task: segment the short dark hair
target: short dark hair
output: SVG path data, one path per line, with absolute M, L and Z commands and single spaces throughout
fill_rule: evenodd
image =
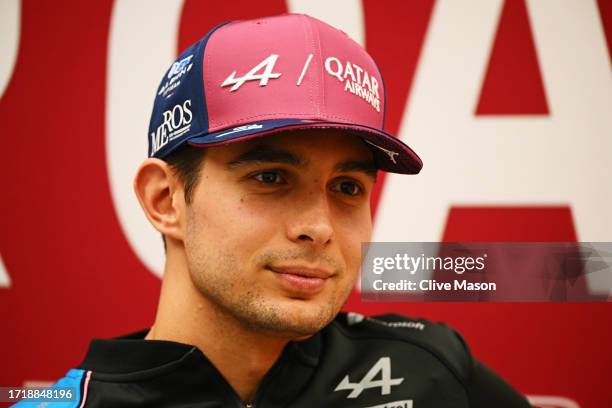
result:
M 177 175 L 183 184 L 184 190 L 184 197 L 187 204 L 191 204 L 195 189 L 200 177 L 200 172 L 205 153 L 205 149 L 195 147 L 185 144 L 170 154 L 164 159 L 171 167 L 175 175 Z
M 194 192 L 200 178 L 201 168 L 204 158 L 206 149 L 202 148 L 198 148 L 185 144 L 173 152 L 163 159 L 171 168 L 174 173 L 183 184 L 184 190 L 184 197 L 185 201 L 188 205 L 192 202 Z M 164 250 L 166 250 L 166 244 L 165 237 L 162 233 L 162 238 L 164 246 Z

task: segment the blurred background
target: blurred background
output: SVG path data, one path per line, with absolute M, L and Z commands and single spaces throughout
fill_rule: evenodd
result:
M 462 241 L 545 242 L 612 241 L 612 0 L 339 0 L 198 1 L 194 0 L 106 0 L 84 1 L 0 0 L 0 172 L 2 179 L 0 230 L 0 387 L 50 383 L 81 361 L 91 338 L 116 336 L 150 326 L 155 313 L 164 256 L 161 239 L 141 214 L 130 184 L 137 165 L 146 157 L 147 127 L 158 82 L 177 54 L 222 21 L 291 12 L 307 13 L 339 28 L 361 43 L 378 62 L 388 88 L 386 130 L 398 135 L 419 153 L 425 164 L 420 176 L 381 175 L 373 198 L 375 241 Z M 464 335 L 474 355 L 493 368 L 541 408 L 609 407 L 612 400 L 612 303 L 390 303 L 362 302 L 356 289 L 345 308 L 365 314 L 394 312 L 448 323 Z M 514 267 L 529 268 L 529 259 L 517 259 Z M 586 290 L 602 295 L 595 283 Z

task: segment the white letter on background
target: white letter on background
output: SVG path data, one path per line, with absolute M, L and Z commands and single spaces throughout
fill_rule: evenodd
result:
M 176 45 L 183 0 L 159 1 L 133 0 L 117 0 L 114 5 L 111 19 L 108 58 L 107 80 L 106 125 L 107 159 L 111 191 L 116 211 L 124 232 L 131 246 L 140 259 L 152 272 L 161 277 L 165 258 L 161 237 L 147 221 L 134 194 L 132 186 L 133 178 L 139 165 L 147 156 L 147 140 L 148 124 L 154 98 L 162 75 L 176 57 Z

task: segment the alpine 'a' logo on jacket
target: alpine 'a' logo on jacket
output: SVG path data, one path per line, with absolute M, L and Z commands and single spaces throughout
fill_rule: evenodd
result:
M 391 362 L 390 357 L 383 357 L 379 359 L 359 382 L 352 383 L 349 379 L 348 373 L 337 386 L 333 391 L 352 390 L 346 398 L 353 399 L 359 397 L 365 389 L 381 387 L 381 395 L 387 395 L 391 393 L 391 387 L 401 384 L 404 380 L 404 378 L 391 378 Z M 374 379 L 380 374 L 380 379 Z

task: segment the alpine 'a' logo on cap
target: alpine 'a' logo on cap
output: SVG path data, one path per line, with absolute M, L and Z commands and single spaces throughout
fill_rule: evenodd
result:
M 276 61 L 278 58 L 278 54 L 272 54 L 261 62 L 242 77 L 235 78 L 236 71 L 233 71 L 222 84 L 221 87 L 225 87 L 231 85 L 233 85 L 230 91 L 235 91 L 248 81 L 259 80 L 259 86 L 267 86 L 269 79 L 275 79 L 281 76 L 281 73 L 272 73 Z M 258 71 L 265 67 L 264 73 L 257 74 Z

